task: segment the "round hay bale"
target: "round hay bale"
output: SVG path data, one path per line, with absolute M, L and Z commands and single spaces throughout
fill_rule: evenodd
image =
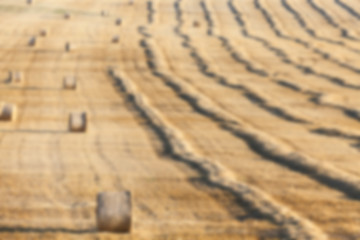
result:
M 77 86 L 77 82 L 75 77 L 72 77 L 68 76 L 64 78 L 63 83 L 63 88 L 67 90 L 76 90 Z
M 117 18 L 115 22 L 116 25 L 120 26 L 122 23 L 122 19 L 121 18 Z
M 131 200 L 131 193 L 128 191 L 124 191 L 120 192 L 102 192 L 97 195 L 97 208 L 96 212 L 97 218 L 97 227 L 99 231 L 114 232 L 118 232 L 127 233 L 131 231 L 132 207 Z
M 193 23 L 193 27 L 200 27 L 200 22 L 198 21 L 194 21 Z
M 110 16 L 109 15 L 109 12 L 104 10 L 101 11 L 101 16 L 106 17 Z
M 9 82 L 15 84 L 22 84 L 24 79 L 23 76 L 23 74 L 22 73 L 18 71 L 12 72 L 10 70 L 9 75 Z
M 1 105 L 0 120 L 5 121 L 12 121 L 16 119 L 17 115 L 17 110 L 16 106 L 13 105 L 8 103 L 2 103 Z
M 118 43 L 120 39 L 120 37 L 116 35 L 116 37 L 115 35 L 112 39 L 112 43 Z
M 28 42 L 28 46 L 32 47 L 35 46 L 36 46 L 36 44 L 37 38 L 34 36 L 30 38 Z
M 45 29 L 41 29 L 39 33 L 40 36 L 42 37 L 46 37 L 48 35 L 48 31 Z
M 69 117 L 69 131 L 72 132 L 86 132 L 87 128 L 87 114 L 84 112 L 80 112 L 78 113 L 71 113 Z
M 68 42 L 66 42 L 65 45 L 65 50 L 66 52 L 70 52 L 72 49 L 72 47 L 70 43 Z
M 71 17 L 70 13 L 66 12 L 65 14 L 64 12 L 64 19 L 68 19 L 67 20 L 71 18 Z

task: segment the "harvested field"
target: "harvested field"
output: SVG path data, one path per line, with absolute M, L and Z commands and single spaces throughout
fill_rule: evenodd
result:
M 26 1 L 0 0 L 0 134 L 0 240 L 54 239 L 65 240 L 155 239 L 166 240 L 297 239 L 301 240 L 318 239 L 352 240 L 360 239 L 360 62 L 360 2 L 340 0 L 46 0 Z M 108 228 L 119 232 L 105 232 Z

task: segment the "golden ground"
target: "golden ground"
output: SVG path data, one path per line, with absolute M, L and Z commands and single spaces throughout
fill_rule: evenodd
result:
M 11 122 L 0 121 L 0 239 L 210 239 L 360 239 L 360 60 L 360 2 L 340 0 L 135 0 L 132 5 L 126 0 L 37 0 L 29 7 L 24 1 L 0 0 L 0 100 L 18 105 L 18 120 Z M 103 191 L 118 191 L 129 189 L 133 195 L 133 225 L 131 234 L 106 234 L 96 232 L 95 206 L 96 193 Z M 86 111 L 89 116 L 89 130 L 85 133 L 69 133 L 67 127 L 68 114 L 74 111 Z M 15 86 L 6 82 L 8 71 L 22 71 L 25 77 L 24 85 Z M 77 76 L 79 89 L 66 91 L 62 89 L 63 76 Z M 30 48 L 27 44 L 31 36 L 37 36 L 36 46 Z M 69 53 L 64 51 L 66 41 L 74 48 Z M 48 29 L 47 37 L 38 36 L 41 29 Z M 111 43 L 112 37 L 119 35 L 120 43 Z M 121 26 L 114 25 L 119 16 L 123 20 Z M 71 19 L 63 19 L 66 12 L 70 13 Z M 107 11 L 110 16 L 101 16 L 101 11 Z

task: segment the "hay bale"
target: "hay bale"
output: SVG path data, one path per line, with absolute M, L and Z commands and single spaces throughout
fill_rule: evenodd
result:
M 101 11 L 101 16 L 106 17 L 110 16 L 109 15 L 109 12 L 104 10 Z
M 112 43 L 118 43 L 120 39 L 121 38 L 117 35 L 112 38 Z
M 37 38 L 34 36 L 33 36 L 29 39 L 28 43 L 28 47 L 29 46 L 31 47 L 36 46 L 36 44 Z
M 114 77 L 115 73 L 115 69 L 114 71 L 113 67 L 108 67 L 108 72 L 109 76 Z
M 65 14 L 64 12 L 64 19 L 68 19 L 67 20 L 71 18 L 71 17 L 70 13 L 66 12 Z
M 42 37 L 46 37 L 48 35 L 48 31 L 45 29 L 41 29 L 39 33 L 40 36 Z
M 124 191 L 120 192 L 107 192 L 99 193 L 97 197 L 97 208 L 96 212 L 97 218 L 97 227 L 99 231 L 114 232 L 120 232 L 125 233 L 130 232 L 131 228 L 131 215 L 132 215 L 131 193 L 128 191 Z
M 86 132 L 87 128 L 87 114 L 84 112 L 78 112 L 76 113 L 71 113 L 69 117 L 69 131 L 72 132 Z
M 23 83 L 24 79 L 23 75 L 22 73 L 18 71 L 12 72 L 10 70 L 9 75 L 9 83 L 16 84 L 18 85 Z
M 16 119 L 17 115 L 17 110 L 16 106 L 13 105 L 8 103 L 2 103 L 0 107 L 0 120 L 3 121 L 12 121 Z
M 63 83 L 63 88 L 67 90 L 76 90 L 77 86 L 77 82 L 75 77 L 72 77 L 68 76 L 64 78 Z
M 193 22 L 193 27 L 200 27 L 200 22 L 196 21 Z
M 65 50 L 66 52 L 70 52 L 72 50 L 72 46 L 71 46 L 70 42 L 66 42 L 65 45 Z
M 115 22 L 116 25 L 120 26 L 122 23 L 122 19 L 121 18 L 117 18 Z

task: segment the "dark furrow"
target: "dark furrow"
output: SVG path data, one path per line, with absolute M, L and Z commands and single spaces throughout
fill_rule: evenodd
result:
M 303 123 L 312 123 L 301 119 L 294 119 L 293 116 L 288 116 L 286 112 L 285 112 L 280 108 L 275 108 L 267 104 L 267 103 L 261 96 L 250 90 L 240 84 L 228 84 L 235 89 L 242 90 L 245 97 L 249 99 L 252 103 L 273 113 L 278 116 L 282 116 L 286 120 L 297 122 L 296 121 Z M 204 60 L 199 55 L 196 50 L 191 44 L 191 38 L 187 35 L 180 31 L 182 34 L 187 36 L 185 41 L 185 45 L 192 49 L 192 57 L 196 56 L 195 61 L 200 69 L 206 76 L 216 78 L 222 78 L 219 76 L 215 73 L 208 71 L 206 66 L 204 67 L 203 65 L 206 65 Z M 207 8 L 206 2 L 201 1 L 200 4 L 204 12 L 205 19 L 208 23 L 208 29 L 207 31 L 210 36 L 216 36 L 213 31 L 214 25 L 210 12 Z M 320 99 L 321 94 L 310 92 L 309 93 L 311 96 Z M 301 90 L 298 88 L 294 85 L 286 84 L 287 87 L 291 86 L 293 90 Z M 317 105 L 323 105 L 330 106 L 318 101 Z M 335 128 L 336 132 L 337 131 L 341 133 L 343 131 Z M 285 81 L 278 81 L 282 83 L 288 83 Z M 312 98 L 309 100 L 314 103 Z M 313 134 L 318 133 L 312 131 Z M 277 80 L 272 80 L 277 83 Z M 345 115 L 348 116 L 348 114 Z
M 281 86 L 282 86 L 297 92 L 301 92 L 303 90 L 300 87 L 290 82 L 283 80 L 274 80 L 275 82 Z
M 360 134 L 355 134 L 351 132 L 347 133 L 343 131 L 340 131 L 336 129 L 320 127 L 312 130 L 314 133 L 322 135 L 329 137 L 334 137 L 349 140 L 356 142 L 350 145 L 360 151 Z
M 345 115 L 355 120 L 360 121 L 360 111 L 358 110 L 349 108 L 341 105 L 337 105 L 333 103 L 324 102 L 321 98 L 325 95 L 323 94 L 317 94 L 310 98 L 311 101 L 319 105 L 331 107 L 332 108 L 341 110 Z
M 164 119 L 155 112 L 153 107 L 148 106 L 144 106 L 147 101 L 142 98 L 137 94 L 138 101 L 142 104 L 141 108 L 148 117 L 148 120 L 153 122 L 153 126 L 166 138 L 170 145 L 172 157 L 182 162 L 199 171 L 202 177 L 210 186 L 219 188 L 233 194 L 241 202 L 260 215 L 276 224 L 284 227 L 284 239 L 326 239 L 325 234 L 314 225 L 306 219 L 300 217 L 295 213 L 290 211 L 285 207 L 277 203 L 260 190 L 249 185 L 235 181 L 228 170 L 212 160 L 197 156 L 192 151 L 188 144 L 179 137 L 176 129 L 166 124 Z M 161 80 L 168 86 L 182 99 L 183 99 L 199 113 L 209 118 L 218 122 L 224 121 L 223 117 L 216 112 L 211 111 L 203 106 L 204 100 L 197 97 L 197 94 L 188 94 L 189 89 L 184 89 L 183 85 L 164 72 L 159 70 L 157 55 L 148 39 L 150 34 L 146 34 L 141 41 L 141 45 L 147 58 L 148 66 L 153 75 Z M 225 125 L 232 125 L 236 124 L 235 122 L 226 120 Z M 132 99 L 136 98 L 133 93 Z M 143 27 L 141 32 L 145 32 Z
M 218 36 L 218 39 L 221 41 L 222 45 L 224 48 L 235 61 L 245 66 L 246 70 L 251 73 L 255 74 L 261 77 L 269 77 L 270 74 L 265 70 L 264 69 L 260 69 L 254 66 L 253 65 L 250 61 L 246 59 L 237 51 L 235 49 L 230 43 L 230 42 L 227 37 L 222 36 Z
M 341 0 L 334 0 L 337 5 L 339 6 L 351 15 L 359 20 L 360 20 L 360 14 L 353 8 L 349 5 L 348 5 Z
M 270 113 L 273 115 L 288 121 L 298 123 L 307 123 L 306 120 L 296 116 L 281 108 L 271 104 L 260 96 L 246 87 L 240 84 L 234 84 L 229 82 L 226 77 L 223 76 L 210 70 L 208 65 L 204 59 L 200 55 L 195 47 L 191 43 L 191 38 L 186 34 L 181 31 L 182 24 L 182 20 L 178 18 L 179 25 L 175 27 L 175 31 L 176 35 L 183 39 L 182 46 L 190 51 L 190 55 L 197 65 L 200 72 L 207 77 L 212 79 L 221 85 L 229 88 L 237 90 L 242 92 L 243 96 L 247 99 L 252 103 Z M 221 36 L 217 37 L 223 44 L 226 49 L 231 52 L 231 56 L 238 62 L 244 65 L 249 72 L 256 74 L 262 77 L 266 77 L 268 74 L 263 70 L 258 69 L 252 66 L 250 62 L 246 60 L 238 53 L 234 51 L 232 46 L 230 45 L 229 40 Z M 207 31 L 209 35 L 213 35 L 212 26 L 212 20 L 209 11 L 207 11 L 206 4 L 203 2 L 201 2 L 201 7 L 203 8 L 205 17 L 207 21 L 209 27 Z
M 234 88 L 242 90 L 245 97 L 246 97 L 255 104 L 262 108 L 266 109 L 270 112 L 272 112 L 276 115 L 281 115 L 285 119 L 291 121 L 305 123 L 312 123 L 307 120 L 302 119 L 298 118 L 294 119 L 293 116 L 290 116 L 280 108 L 275 107 L 268 104 L 266 100 L 254 92 L 245 87 L 240 84 L 229 84 Z M 332 107 L 333 108 L 338 109 L 343 112 L 346 116 L 354 119 L 360 121 L 360 112 L 355 110 L 335 105 L 327 104 L 321 101 L 321 98 L 324 94 L 311 91 L 305 91 L 305 95 L 310 95 L 309 101 L 316 104 L 320 106 Z M 223 43 L 223 45 L 227 51 L 232 51 L 232 48 L 229 42 L 230 41 L 222 36 L 213 34 L 214 23 L 213 22 L 210 11 L 207 8 L 205 2 L 201 2 L 201 6 L 204 12 L 204 14 L 208 23 L 208 28 L 207 32 L 212 36 L 218 37 Z M 271 79 L 275 83 L 299 92 L 302 92 L 302 89 L 295 85 L 285 80 Z M 248 68 L 246 69 L 250 72 L 264 77 L 270 75 L 264 70 L 259 70 L 255 71 Z M 197 63 L 204 63 L 204 61 L 197 53 Z M 190 37 L 187 37 L 186 44 L 187 46 L 191 47 L 191 41 Z M 214 74 L 204 73 L 205 75 L 210 76 L 217 76 Z M 251 63 L 246 60 L 240 60 L 247 62 L 251 67 Z M 200 64 L 199 69 L 205 69 Z M 193 51 L 197 52 L 196 49 L 192 47 Z M 237 54 L 236 52 L 231 54 Z M 257 0 L 254 1 L 258 2 Z M 257 6 L 261 7 L 260 5 Z
M 214 35 L 213 31 L 214 25 L 214 23 L 208 11 L 203 11 L 204 15 L 205 18 L 208 26 L 207 31 L 208 35 Z M 202 8 L 206 8 L 205 4 L 202 0 L 200 3 L 200 4 Z
M 228 83 L 224 77 L 217 74 L 213 72 L 209 71 L 205 61 L 197 52 L 196 48 L 191 45 L 191 40 L 189 36 L 186 38 L 184 38 L 184 45 L 188 46 L 187 48 L 191 49 L 191 55 L 194 59 L 198 65 L 198 67 L 203 74 L 209 77 L 215 78 L 220 84 L 225 85 L 234 89 L 242 90 L 244 96 L 254 104 L 263 109 L 277 116 L 281 116 L 283 119 L 294 122 L 301 123 L 308 123 L 308 121 L 291 115 L 284 110 L 278 107 L 273 106 L 260 96 L 246 87 L 240 84 L 232 84 Z M 205 18 L 208 26 L 208 35 L 216 37 L 222 42 L 222 46 L 228 51 L 231 57 L 238 62 L 245 66 L 247 71 L 262 77 L 267 77 L 270 75 L 266 71 L 261 69 L 257 69 L 253 66 L 251 62 L 245 59 L 237 52 L 234 49 L 227 38 L 221 35 L 215 34 L 213 30 L 214 26 L 210 11 L 209 11 L 205 2 L 201 1 L 200 5 L 204 13 Z M 182 35 L 186 35 L 183 32 Z
M 246 22 L 243 20 L 242 15 L 238 10 L 233 3 L 233 0 L 228 0 L 228 6 L 236 21 L 241 29 L 241 33 L 244 37 L 252 40 L 259 43 L 266 49 L 282 60 L 283 63 L 290 65 L 299 70 L 303 73 L 306 74 L 312 75 L 316 77 L 321 78 L 330 82 L 338 86 L 355 90 L 360 90 L 360 85 L 357 85 L 346 82 L 343 78 L 329 75 L 327 74 L 315 71 L 312 67 L 300 64 L 290 59 L 288 55 L 285 52 L 285 51 L 273 45 L 267 40 L 264 38 L 250 34 L 246 26 Z
M 160 79 L 176 93 L 179 97 L 185 101 L 197 112 L 219 124 L 219 127 L 245 142 L 254 152 L 261 156 L 264 160 L 268 160 L 287 167 L 292 170 L 303 174 L 329 187 L 337 190 L 346 194 L 355 199 L 360 199 L 360 179 L 348 173 L 342 171 L 330 165 L 294 151 L 291 147 L 264 133 L 241 121 L 230 113 L 225 111 L 219 107 L 211 100 L 192 88 L 190 85 L 184 83 L 184 81 L 173 76 L 169 73 L 161 72 L 158 68 L 156 55 L 153 49 L 145 38 L 141 43 L 148 60 L 148 65 L 154 76 Z M 182 13 L 179 6 L 180 0 L 175 3 L 176 15 L 181 18 Z M 183 23 L 179 22 L 180 26 Z
M 273 81 L 282 86 L 286 87 L 290 89 L 310 96 L 310 101 L 318 105 L 332 108 L 340 110 L 345 115 L 358 121 L 360 121 L 360 111 L 352 109 L 339 105 L 331 104 L 322 102 L 321 98 L 324 94 L 318 92 L 310 91 L 304 91 L 299 87 L 287 81 L 283 80 L 275 80 Z M 261 11 L 271 28 L 275 33 L 278 37 L 290 40 L 303 46 L 310 49 L 310 44 L 299 39 L 284 35 L 276 26 L 275 22 L 273 21 L 271 16 L 263 6 L 261 5 L 259 0 L 254 0 L 255 7 Z M 313 48 L 313 52 L 323 55 L 324 59 L 329 59 L 341 66 L 349 69 L 355 72 L 359 73 L 360 70 L 334 59 L 328 54 L 316 48 Z M 353 144 L 352 146 L 358 149 L 360 148 L 360 143 L 358 144 Z M 339 133 L 343 133 L 338 130 L 333 130 Z M 315 133 L 321 133 L 318 131 L 312 131 Z M 313 2 L 313 0 L 308 0 L 309 2 Z
M 147 2 L 147 8 L 148 14 L 147 19 L 148 17 L 148 23 L 151 24 L 154 22 L 154 16 L 156 13 L 156 12 L 153 7 L 153 2 L 150 0 L 148 1 Z
M 254 104 L 263 109 L 264 109 L 269 112 L 276 116 L 281 116 L 281 118 L 285 119 L 285 120 L 297 123 L 309 123 L 309 121 L 299 117 L 291 115 L 285 110 L 279 107 L 273 106 L 271 105 L 264 99 L 258 94 L 248 89 L 247 87 L 237 84 L 235 87 L 239 88 L 237 89 L 242 89 L 243 93 L 244 96 Z
M 308 42 L 304 40 L 299 38 L 286 35 L 278 28 L 276 22 L 272 17 L 270 13 L 263 7 L 260 1 L 262 0 L 254 0 L 254 2 L 255 8 L 259 10 L 262 14 L 269 25 L 271 29 L 275 34 L 278 37 L 285 40 L 291 41 L 320 56 L 325 60 L 328 61 L 332 62 L 340 67 L 347 69 L 357 74 L 360 74 L 360 68 L 351 65 L 336 58 L 329 53 L 319 48 L 315 47 L 314 47 Z M 313 0 L 309 0 L 307 1 L 311 1 Z
M 307 3 L 316 11 L 326 20 L 328 24 L 339 30 L 341 34 L 341 36 L 347 39 L 355 41 L 359 41 L 359 39 L 350 35 L 348 30 L 345 28 L 344 28 L 332 18 L 332 17 L 325 9 L 321 7 L 313 0 L 307 0 Z
M 313 38 L 327 43 L 340 46 L 354 53 L 359 54 L 360 54 L 360 50 L 359 49 L 355 49 L 346 45 L 345 43 L 341 41 L 337 41 L 327 38 L 318 36 L 315 30 L 309 27 L 307 23 L 300 13 L 296 11 L 293 7 L 291 7 L 287 0 L 281 0 L 282 6 L 290 13 L 291 13 L 300 26 L 304 29 L 305 32 Z
M 262 77 L 267 77 L 270 75 L 265 70 L 254 67 L 252 63 L 241 55 L 241 53 L 237 52 L 230 42 L 229 39 L 223 36 L 216 34 L 213 33 L 214 24 L 209 11 L 208 10 L 205 3 L 204 2 L 200 2 L 200 4 L 203 10 L 204 16 L 206 20 L 208 27 L 207 32 L 209 36 L 214 36 L 218 38 L 221 42 L 224 48 L 230 55 L 235 61 L 245 66 L 245 67 L 247 71 L 255 74 Z
M 305 90 L 298 85 L 291 83 L 286 80 L 280 79 L 274 79 L 273 81 L 281 86 L 285 87 L 294 91 L 301 93 L 310 97 L 309 99 L 311 102 L 320 106 L 328 107 L 342 111 L 346 116 L 351 118 L 357 121 L 360 121 L 360 111 L 355 109 L 353 109 L 343 106 L 339 104 L 329 103 L 325 102 L 322 100 L 323 96 L 326 96 L 326 94 L 320 92 L 316 92 L 312 90 Z

